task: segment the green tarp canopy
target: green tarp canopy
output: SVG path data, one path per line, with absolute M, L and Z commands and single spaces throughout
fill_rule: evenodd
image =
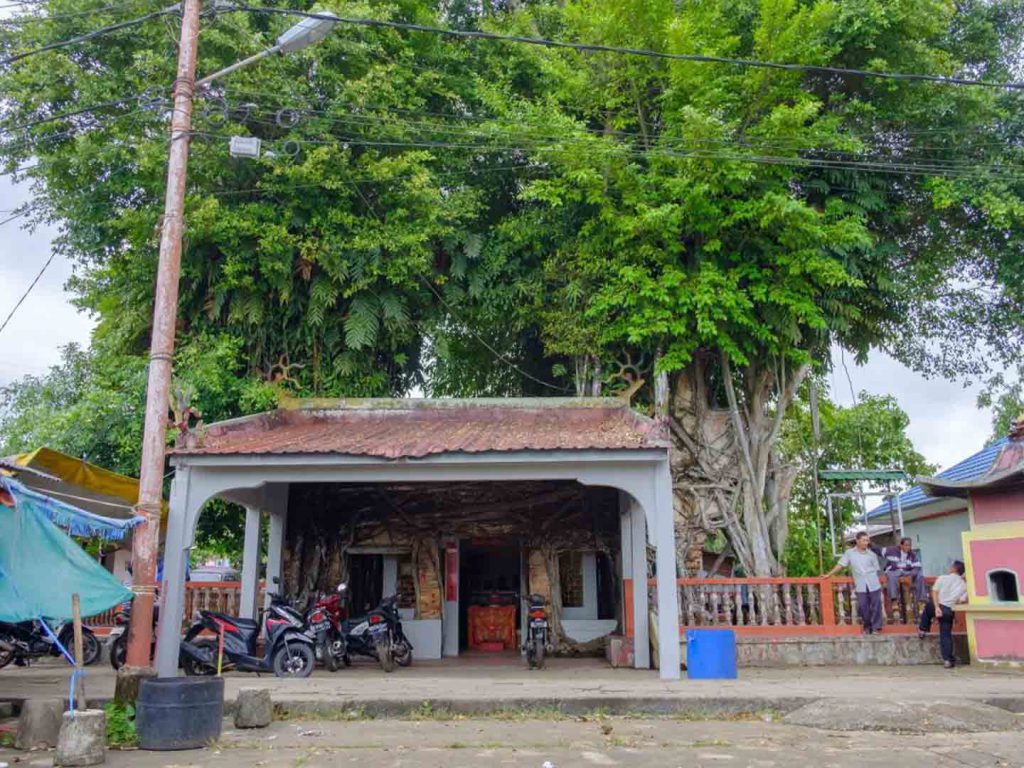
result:
M 13 499 L 13 507 L 0 502 L 0 621 L 17 622 L 40 618 L 67 620 L 72 616 L 72 594 L 79 594 L 82 616 L 95 615 L 131 599 L 132 594 L 57 525 L 77 535 L 98 536 L 109 539 L 120 538 L 142 519 L 111 520 L 89 513 L 30 490 L 12 478 L 0 476 L 0 489 L 6 491 L 6 501 Z

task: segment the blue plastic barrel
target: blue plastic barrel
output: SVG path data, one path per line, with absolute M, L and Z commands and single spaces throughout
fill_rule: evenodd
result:
M 686 658 L 688 679 L 737 679 L 736 642 L 735 632 L 731 629 L 687 629 L 686 634 L 686 643 L 687 649 Z

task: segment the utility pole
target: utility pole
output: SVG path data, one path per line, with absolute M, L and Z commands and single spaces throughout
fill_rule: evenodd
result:
M 201 0 L 182 0 L 182 19 L 171 123 L 168 169 L 155 295 L 138 501 L 135 509 L 146 521 L 134 531 L 132 558 L 134 599 L 128 639 L 126 666 L 137 669 L 149 667 L 156 582 L 169 399 L 175 336 L 187 171 L 201 4 Z

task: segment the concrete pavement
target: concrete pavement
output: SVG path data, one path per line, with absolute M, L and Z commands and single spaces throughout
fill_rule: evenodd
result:
M 889 768 L 896 762 L 903 768 L 990 767 L 1022 768 L 1019 732 L 970 734 L 935 733 L 919 736 L 884 733 L 841 733 L 821 731 L 762 719 L 739 722 L 695 722 L 669 718 L 647 719 L 592 717 L 546 720 L 378 720 L 347 722 L 277 722 L 261 732 L 226 730 L 220 741 L 210 749 L 170 753 L 108 751 L 106 766 L 113 768 L 324 768 L 347 765 L 369 768 L 478 768 L 485 766 L 540 768 L 548 760 L 557 768 L 592 768 L 596 766 L 621 766 L 625 768 L 679 768 L 683 766 L 747 766 L 761 768 L 804 766 L 847 768 Z M 0 750 L 0 761 L 11 763 L 20 756 L 20 766 L 52 766 L 52 755 L 45 753 L 16 753 Z
M 336 673 L 318 671 L 308 680 L 287 680 L 237 673 L 226 675 L 226 698 L 231 703 L 241 687 L 258 685 L 270 688 L 276 705 L 311 717 L 351 708 L 378 715 L 402 715 L 428 702 L 433 709 L 449 709 L 467 714 L 505 710 L 558 708 L 576 713 L 599 709 L 611 713 L 736 713 L 773 709 L 786 712 L 818 699 L 958 701 L 990 702 L 1011 711 L 1024 712 L 1024 671 L 965 666 L 950 671 L 937 666 L 755 669 L 741 669 L 739 680 L 662 682 L 655 671 L 610 668 L 599 659 L 552 659 L 545 671 L 528 671 L 515 658 L 479 656 L 439 662 L 416 662 L 412 667 L 385 674 L 373 663 L 360 663 Z M 58 660 L 47 660 L 28 668 L 8 667 L 0 671 L 0 701 L 46 696 L 67 696 L 68 668 Z M 113 695 L 114 673 L 107 664 L 87 667 L 86 694 L 92 701 L 106 701 Z

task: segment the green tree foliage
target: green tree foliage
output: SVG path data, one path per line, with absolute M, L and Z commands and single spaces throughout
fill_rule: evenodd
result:
M 182 268 L 179 339 L 183 348 L 204 349 L 206 339 L 229 339 L 236 352 L 223 377 L 278 383 L 302 394 L 403 394 L 418 385 L 435 394 L 553 394 L 615 389 L 669 375 L 668 417 L 677 441 L 673 460 L 681 538 L 699 548 L 702 530 L 723 529 L 752 575 L 782 570 L 792 472 L 778 451 L 783 417 L 807 373 L 838 343 L 862 357 L 878 346 L 911 365 L 948 375 L 982 372 L 981 340 L 997 359 L 1013 355 L 1021 343 L 1021 96 L 1017 92 L 556 49 L 342 24 L 325 42 L 296 56 L 268 59 L 223 80 L 197 99 Z M 140 357 L 147 347 L 166 150 L 167 91 L 174 76 L 174 21 L 158 21 L 27 58 L 0 71 L 0 163 L 35 186 L 34 215 L 63 225 L 58 247 L 81 267 L 71 286 L 81 306 L 98 314 L 97 355 Z M 460 27 L 657 50 L 817 65 L 1011 79 L 1020 73 L 1021 2 L 979 0 L 643 0 L 495 3 L 330 0 L 321 6 L 345 16 Z M 2 27 L 0 54 L 22 51 L 154 9 L 144 0 L 106 7 L 97 0 L 47 0 L 36 13 Z M 270 14 L 230 11 L 204 17 L 198 70 L 209 73 L 267 46 L 292 20 Z M 232 159 L 225 148 L 232 134 L 260 137 L 269 151 L 259 160 Z M 213 416 L 219 389 L 197 387 L 196 407 Z M 98 103 L 102 109 L 50 119 Z M 649 389 L 637 392 L 640 403 L 655 402 Z
M 978 407 L 992 409 L 992 431 L 989 442 L 993 442 L 1007 436 L 1012 425 L 1024 417 L 1024 371 L 1018 366 L 1015 376 L 999 373 L 989 378 L 978 398 Z
M 818 448 L 818 469 L 892 469 L 904 471 L 910 477 L 931 475 L 936 471 L 915 448 L 906 433 L 910 420 L 893 397 L 861 392 L 855 406 L 843 407 L 826 398 L 819 401 L 820 437 Z M 785 551 L 785 563 L 788 575 L 807 576 L 820 574 L 818 560 L 818 535 L 820 526 L 827 569 L 832 560 L 824 498 L 827 491 L 850 492 L 858 489 L 855 483 L 822 483 L 816 503 L 813 492 L 814 444 L 810 408 L 806 398 L 801 398 L 794 406 L 785 427 L 781 448 L 786 460 L 796 463 L 799 468 L 793 487 L 789 510 L 789 531 Z M 863 512 L 858 504 L 847 500 L 836 500 L 834 508 L 840 533 Z M 867 497 L 869 509 L 880 503 L 880 497 Z

